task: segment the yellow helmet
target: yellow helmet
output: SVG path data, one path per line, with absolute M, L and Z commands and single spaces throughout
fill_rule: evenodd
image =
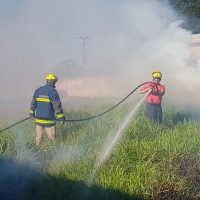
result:
M 156 71 L 152 73 L 152 77 L 155 78 L 161 78 L 162 77 L 162 73 L 160 71 Z
M 51 73 L 47 75 L 46 78 L 47 81 L 58 81 L 58 78 L 55 74 Z

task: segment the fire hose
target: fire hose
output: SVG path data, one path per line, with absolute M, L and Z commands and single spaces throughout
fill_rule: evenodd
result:
M 155 83 L 151 82 L 145 82 L 141 84 L 134 88 L 129 94 L 116 104 L 110 108 L 103 112 L 96 115 L 91 116 L 83 118 L 77 119 L 66 119 L 63 121 L 68 122 L 77 122 L 90 120 L 101 116 L 111 111 L 117 107 L 122 103 L 130 96 L 139 88 L 144 85 L 148 83 L 152 83 L 157 87 Z M 32 118 L 28 117 L 26 118 L 25 118 L 5 128 L 1 130 L 0 129 L 0 133 L 1 133 L 17 125 L 30 119 Z

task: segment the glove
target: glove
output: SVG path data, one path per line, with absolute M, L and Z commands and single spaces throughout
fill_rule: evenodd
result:
M 31 119 L 34 119 L 35 117 L 36 116 L 32 113 L 29 114 L 29 115 Z
M 59 126 L 60 125 L 64 125 L 64 121 L 58 121 Z
M 154 94 L 158 94 L 159 90 L 158 89 L 154 84 L 151 88 L 152 90 L 153 95 Z

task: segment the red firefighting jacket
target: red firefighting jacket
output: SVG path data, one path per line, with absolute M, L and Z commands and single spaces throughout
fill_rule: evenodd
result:
M 162 98 L 163 95 L 160 95 L 159 92 L 165 92 L 166 88 L 165 86 L 160 84 L 161 83 L 156 84 L 152 83 L 148 83 L 144 85 L 140 91 L 142 92 L 147 90 L 148 89 L 152 88 L 152 92 L 149 93 L 146 99 L 147 103 L 160 104 L 161 104 Z

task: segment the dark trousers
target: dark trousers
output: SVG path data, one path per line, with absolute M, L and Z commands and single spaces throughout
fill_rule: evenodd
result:
M 157 104 L 147 103 L 146 108 L 146 116 L 150 119 L 156 122 L 162 123 L 162 108 L 161 104 Z

